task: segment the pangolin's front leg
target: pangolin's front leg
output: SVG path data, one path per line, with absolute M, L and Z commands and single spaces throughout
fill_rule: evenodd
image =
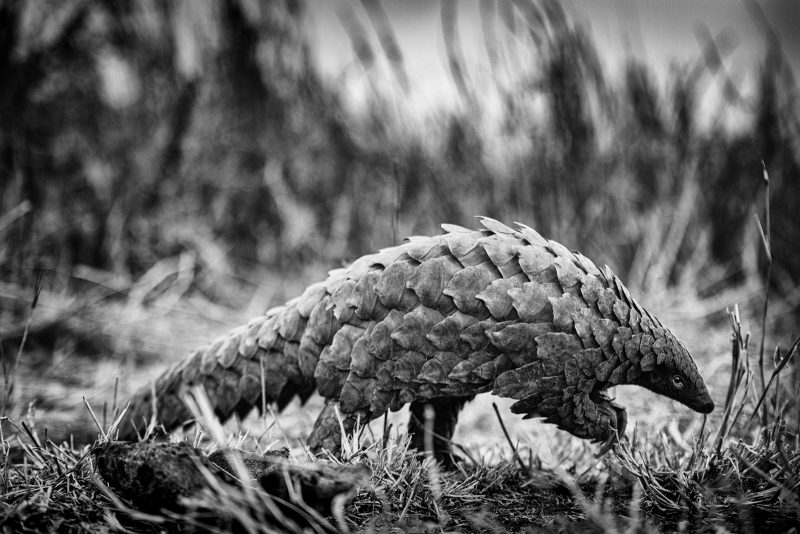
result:
M 454 398 L 452 399 L 432 399 L 428 401 L 411 402 L 410 407 L 410 414 L 408 426 L 408 432 L 411 438 L 411 448 L 415 448 L 420 452 L 427 449 L 425 441 L 425 406 L 432 406 L 434 415 L 432 425 L 433 452 L 437 459 L 447 464 L 451 463 L 453 458 L 451 439 L 455 430 L 459 412 L 470 398 Z
M 600 436 L 593 438 L 603 443 L 598 451 L 598 456 L 602 456 L 618 443 L 624 438 L 627 424 L 627 412 L 623 407 L 609 400 L 604 400 L 597 404 L 599 415 L 599 419 Z
M 589 400 L 583 406 L 583 421 L 579 427 L 586 438 L 602 443 L 597 456 L 605 454 L 624 437 L 627 421 L 627 414 L 624 408 L 610 400 L 604 394 L 601 397 Z
M 624 408 L 617 404 L 601 393 L 599 396 L 584 396 L 580 402 L 566 404 L 560 412 L 553 413 L 546 418 L 547 422 L 552 423 L 578 437 L 601 443 L 598 456 L 605 454 L 617 443 L 623 438 L 627 423 L 627 414 Z

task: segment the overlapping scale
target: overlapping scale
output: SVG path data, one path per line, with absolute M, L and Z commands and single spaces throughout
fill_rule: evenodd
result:
M 615 426 L 620 409 L 595 394 L 609 386 L 633 382 L 659 365 L 682 356 L 686 352 L 668 331 L 636 302 L 608 266 L 601 271 L 586 257 L 542 236 L 526 225 L 510 227 L 492 219 L 482 217 L 479 231 L 444 224 L 445 235 L 410 238 L 407 242 L 358 259 L 350 267 L 331 271 L 326 281 L 311 285 L 298 297 L 195 352 L 156 383 L 160 416 L 177 425 L 186 414 L 177 398 L 181 384 L 204 383 L 220 417 L 263 401 L 285 404 L 294 394 L 306 399 L 314 387 L 325 397 L 335 402 L 348 425 L 359 417 L 375 417 L 409 402 L 446 397 L 471 397 L 484 390 L 517 400 L 511 410 L 529 417 L 538 415 L 578 436 L 601 440 Z M 327 408 L 314 430 L 314 443 L 332 443 L 339 429 L 332 411 Z M 129 419 L 141 422 L 151 407 L 146 391 L 137 397 Z

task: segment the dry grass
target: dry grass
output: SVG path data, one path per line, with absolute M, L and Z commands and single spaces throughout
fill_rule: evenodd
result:
M 282 10 L 255 21 L 229 1 L 225 13 L 194 12 L 204 24 L 181 30 L 204 44 L 210 32 L 244 37 L 203 51 L 210 59 L 191 76 L 174 70 L 175 51 L 146 37 L 173 25 L 149 8 L 103 15 L 118 23 L 120 34 L 86 23 L 99 5 L 65 1 L 50 42 L 37 42 L 34 31 L 8 47 L 43 51 L 0 64 L 38 73 L 6 101 L 23 103 L 5 114 L 10 129 L 0 142 L 12 161 L 40 163 L 4 169 L 16 177 L 0 184 L 0 353 L 4 371 L 0 526 L 8 532 L 172 532 L 209 526 L 205 516 L 216 513 L 227 527 L 249 532 L 276 531 L 274 524 L 260 519 L 270 500 L 255 492 L 212 484 L 185 515 L 146 515 L 132 509 L 96 478 L 88 450 L 61 440 L 79 429 L 78 441 L 90 441 L 108 425 L 121 397 L 156 375 L 167 359 L 296 294 L 334 265 L 408 234 L 433 232 L 441 220 L 469 225 L 474 213 L 530 222 L 548 235 L 615 267 L 649 308 L 687 339 L 721 407 L 703 424 L 638 391 L 630 397 L 635 430 L 628 443 L 599 461 L 585 444 L 532 422 L 504 421 L 514 445 L 509 447 L 488 401 L 479 401 L 466 409 L 455 440 L 466 444 L 465 463 L 450 473 L 411 453 L 396 423 L 386 444 L 379 429 L 345 444 L 347 461 L 368 465 L 372 479 L 338 518 L 313 518 L 311 531 L 519 532 L 778 531 L 797 525 L 800 463 L 797 343 L 772 350 L 793 332 L 798 302 L 797 143 L 796 85 L 786 69 L 779 43 L 770 44 L 754 100 L 727 100 L 719 113 L 746 115 L 753 129 L 737 133 L 699 129 L 697 99 L 721 74 L 705 62 L 711 51 L 724 60 L 725 47 L 709 37 L 694 64 L 677 67 L 670 87 L 654 87 L 648 67 L 630 61 L 621 80 L 607 80 L 588 36 L 552 2 L 498 3 L 502 12 L 485 12 L 487 41 L 514 72 L 474 79 L 463 63 L 456 30 L 457 2 L 443 3 L 447 57 L 466 106 L 419 128 L 408 123 L 394 97 L 375 93 L 364 115 L 349 116 L 338 103 L 340 87 L 320 80 L 307 61 L 294 16 Z M 95 42 L 123 42 L 113 53 L 138 79 L 144 104 L 118 108 L 83 90 L 95 83 Z M 297 446 L 313 417 L 295 409 L 280 417 L 246 422 L 250 435 L 232 427 L 215 431 L 216 443 L 231 442 L 253 449 L 287 444 L 296 448 L 299 462 L 308 458 Z M 763 158 L 773 173 L 773 210 L 754 226 L 748 214 L 760 189 L 752 171 Z M 486 133 L 483 108 L 471 92 L 490 85 L 502 100 L 499 123 Z M 261 64 L 248 47 L 300 58 L 290 65 Z M 385 51 L 397 47 L 379 11 L 370 12 Z M 20 2 L 0 3 L 0 26 L 13 27 Z M 394 76 L 405 89 L 409 82 L 401 61 L 393 61 Z M 756 349 L 741 324 L 759 324 Z M 96 409 L 97 430 L 81 400 L 85 395 Z M 730 353 L 718 347 L 731 330 Z M 81 193 L 64 201 L 63 189 Z
M 800 401 L 789 377 L 800 339 L 779 356 L 766 390 L 760 391 L 748 351 L 748 335 L 744 333 L 735 309 L 730 312 L 732 373 L 721 416 L 715 423 L 678 437 L 668 422 L 636 427 L 629 442 L 598 461 L 589 448 L 561 436 L 549 441 L 550 451 L 526 444 L 516 449 L 500 443 L 488 454 L 485 449 L 463 450 L 465 459 L 454 471 L 443 471 L 431 460 L 408 451 L 408 439 L 392 431 L 387 442 L 365 431 L 344 443 L 344 462 L 366 464 L 372 473 L 370 484 L 358 493 L 339 518 L 317 518 L 312 521 L 314 532 L 356 531 L 513 532 L 529 528 L 545 532 L 563 529 L 591 532 L 708 531 L 723 529 L 748 532 L 789 530 L 800 518 L 800 451 L 798 444 L 796 405 Z M 17 435 L 3 435 L 4 463 L 1 482 L 0 522 L 14 531 L 48 531 L 95 532 L 123 527 L 133 532 L 178 531 L 192 525 L 207 530 L 210 516 L 216 528 L 258 532 L 277 532 L 274 522 L 263 519 L 269 498 L 249 490 L 210 483 L 208 492 L 198 496 L 185 514 L 146 515 L 129 508 L 95 475 L 88 447 L 77 449 L 37 437 L 26 423 L 13 424 Z M 204 445 L 209 452 L 219 446 L 234 444 L 253 449 L 253 438 L 222 428 L 200 412 L 213 439 Z M 760 406 L 769 406 L 767 427 L 761 426 Z M 297 452 L 296 461 L 309 460 L 308 452 Z M 303 531 L 284 522 L 282 529 Z M 282 431 L 273 424 L 273 438 Z
M 527 529 L 538 531 L 634 532 L 665 531 L 785 531 L 800 521 L 800 441 L 796 406 L 800 405 L 796 360 L 800 338 L 784 350 L 776 347 L 772 363 L 760 356 L 767 341 L 762 337 L 757 357 L 750 354 L 750 334 L 744 331 L 737 306 L 729 310 L 730 345 L 728 386 L 716 418 L 682 428 L 672 420 L 640 418 L 628 441 L 598 461 L 584 442 L 543 434 L 519 447 L 513 440 L 522 427 L 508 425 L 494 408 L 508 443 L 488 438 L 489 447 L 461 448 L 465 460 L 452 471 L 444 471 L 431 459 L 408 450 L 409 439 L 395 429 L 387 433 L 365 428 L 343 442 L 342 462 L 367 465 L 371 480 L 346 507 L 334 509 L 333 517 L 323 518 L 298 499 L 292 505 L 311 531 L 322 533 L 342 531 L 511 532 Z M 208 489 L 187 502 L 187 511 L 149 515 L 133 509 L 102 482 L 94 470 L 89 446 L 81 448 L 53 442 L 30 428 L 37 420 L 29 413 L 28 423 L 4 418 L 1 521 L 11 531 L 49 531 L 96 532 L 123 528 L 135 532 L 198 530 L 259 532 L 304 531 L 275 508 L 273 500 L 257 487 L 232 487 L 209 477 Z M 211 439 L 203 442 L 207 452 L 229 445 L 264 451 L 263 443 L 297 443 L 278 420 L 263 417 L 263 430 L 224 430 L 197 393 L 190 402 Z M 114 430 L 105 423 L 117 410 L 117 394 L 100 416 L 85 404 L 102 442 Z M 771 253 L 769 230 L 762 232 L 765 254 Z M 311 460 L 308 451 L 299 451 L 295 461 Z M 769 294 L 765 291 L 763 311 L 769 309 Z M 761 329 L 767 328 L 767 313 L 761 315 Z M 15 377 L 8 372 L 5 384 L 13 384 Z M 200 439 L 178 434 L 172 439 Z M 35 322 L 31 312 L 26 325 Z

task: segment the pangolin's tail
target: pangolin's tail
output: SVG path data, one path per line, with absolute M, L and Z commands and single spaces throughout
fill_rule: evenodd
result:
M 123 420 L 119 426 L 119 439 L 130 440 L 142 434 L 152 417 L 155 408 L 157 421 L 169 431 L 191 421 L 192 415 L 181 399 L 185 391 L 194 384 L 203 386 L 218 417 L 224 421 L 235 413 L 242 416 L 250 412 L 253 408 L 274 403 L 281 409 L 297 395 L 304 402 L 316 389 L 314 373 L 321 350 L 329 344 L 340 324 L 328 302 L 340 279 L 334 271 L 328 281 L 310 286 L 301 296 L 256 318 L 193 353 L 160 376 L 154 383 L 145 386 L 134 395 Z

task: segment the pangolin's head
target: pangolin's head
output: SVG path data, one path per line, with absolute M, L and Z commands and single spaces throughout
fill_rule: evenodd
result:
M 656 364 L 649 370 L 643 373 L 636 381 L 638 385 L 675 400 L 698 412 L 706 414 L 712 412 L 714 408 L 714 403 L 702 378 L 693 360 L 685 347 L 666 330 L 665 337 L 668 346 L 659 352 Z

